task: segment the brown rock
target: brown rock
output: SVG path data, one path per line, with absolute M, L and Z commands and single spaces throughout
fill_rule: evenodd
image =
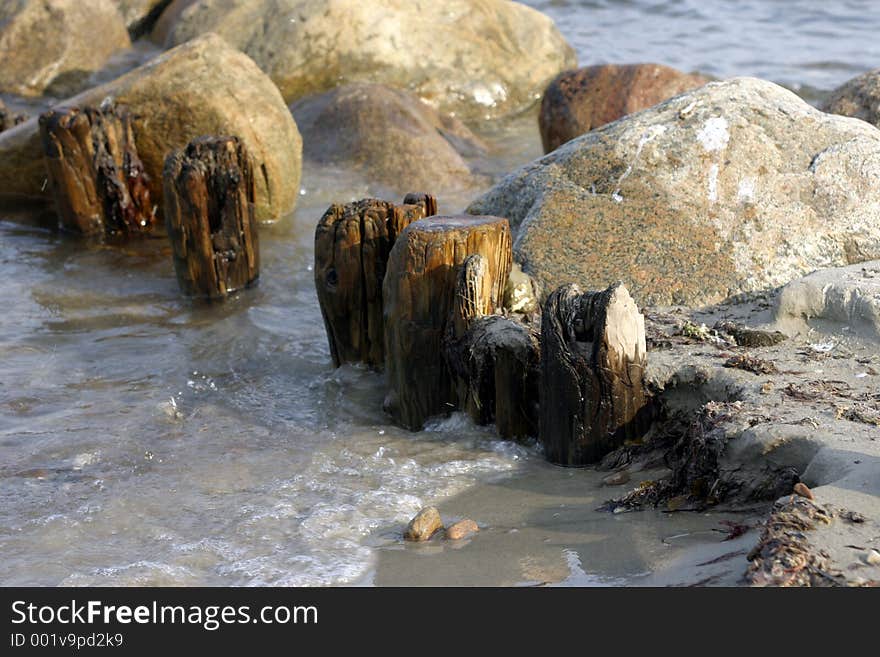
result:
M 801 482 L 799 482 L 794 485 L 793 490 L 795 494 L 810 500 L 814 500 L 814 496 L 812 492 L 806 485 Z
M 479 531 L 478 525 L 472 519 L 463 519 L 450 526 L 446 531 L 446 538 L 450 540 L 459 540 L 467 537 Z
M 633 64 L 629 65 L 599 65 L 563 72 L 552 81 L 544 93 L 539 118 L 540 129 L 545 152 L 550 152 L 571 139 L 628 114 L 645 109 L 685 91 L 707 84 L 709 79 L 699 75 L 683 73 L 672 68 L 655 64 Z
M 232 135 L 241 139 L 254 161 L 257 220 L 263 222 L 276 220 L 293 209 L 298 196 L 301 167 L 301 139 L 294 121 L 274 84 L 248 57 L 230 46 L 218 36 L 209 34 L 167 52 L 144 65 L 112 81 L 64 101 L 63 106 L 98 105 L 107 97 L 127 106 L 135 117 L 133 127 L 138 153 L 151 180 L 150 195 L 161 207 L 164 158 L 169 152 L 182 148 L 194 138 L 206 135 Z M 49 199 L 49 192 L 36 118 L 0 134 L 0 198 Z
M 858 118 L 874 125 L 880 127 L 880 69 L 875 69 L 854 78 L 832 91 L 828 99 L 821 108 L 825 112 Z
M 0 6 L 0 91 L 27 96 L 37 96 L 50 89 L 53 94 L 74 92 L 82 88 L 89 75 L 104 66 L 115 51 L 131 47 L 131 42 L 123 20 L 112 0 L 4 0 Z
M 371 180 L 388 186 L 402 193 L 411 189 L 428 189 L 435 191 L 467 185 L 472 178 L 470 168 L 463 156 L 480 153 L 485 150 L 478 137 L 456 119 L 442 115 L 411 93 L 379 84 L 356 83 L 338 87 L 326 93 L 301 99 L 290 107 L 303 138 L 305 157 L 318 163 L 339 165 L 362 170 Z
M 442 521 L 438 510 L 434 507 L 425 507 L 419 511 L 409 523 L 404 534 L 404 540 L 420 542 L 429 540 L 435 533 L 443 528 Z

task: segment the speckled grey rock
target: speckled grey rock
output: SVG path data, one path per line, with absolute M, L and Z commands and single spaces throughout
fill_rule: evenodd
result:
M 574 53 L 550 19 L 529 7 L 505 0 L 329 0 L 199 0 L 182 9 L 168 33 L 166 45 L 176 45 L 207 31 L 216 32 L 252 57 L 275 82 L 288 102 L 353 81 L 379 82 L 409 89 L 442 111 L 456 112 L 463 118 L 511 114 L 534 103 L 551 77 L 575 64 Z M 177 0 L 168 11 L 174 13 L 190 0 Z
M 880 260 L 842 267 L 820 270 L 788 284 L 780 291 L 775 308 L 775 321 L 791 326 L 793 322 L 817 319 L 843 324 L 860 334 L 880 340 Z
M 130 38 L 122 18 L 112 0 L 3 0 L 0 4 L 0 91 L 27 96 L 37 96 L 48 90 L 54 94 L 64 94 L 78 91 L 91 73 L 103 67 L 113 53 L 131 46 Z
M 305 158 L 315 162 L 359 169 L 372 181 L 381 183 L 401 193 L 422 190 L 437 194 L 452 188 L 465 188 L 472 183 L 471 169 L 462 155 L 481 153 L 484 149 L 479 139 L 458 120 L 442 115 L 412 94 L 380 84 L 356 83 L 335 88 L 326 93 L 301 99 L 290 107 L 303 138 Z
M 516 230 L 515 255 L 547 291 L 572 281 L 590 289 L 601 289 L 616 280 L 623 280 L 639 304 L 705 304 L 737 294 L 779 286 L 818 268 L 842 265 L 880 258 L 880 131 L 863 121 L 821 113 L 790 92 L 770 82 L 749 78 L 739 78 L 707 85 L 583 135 L 509 175 L 471 205 L 467 212 L 508 217 Z

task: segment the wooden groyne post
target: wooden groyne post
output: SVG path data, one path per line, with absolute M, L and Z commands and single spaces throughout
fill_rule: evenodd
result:
M 448 328 L 453 319 L 459 269 L 470 255 L 479 254 L 485 260 L 486 296 L 491 306 L 500 306 L 511 265 L 511 236 L 508 220 L 494 216 L 431 216 L 410 224 L 399 236 L 390 253 L 383 288 L 385 339 L 385 367 L 388 386 L 384 407 L 400 425 L 411 430 L 421 429 L 426 419 L 455 409 L 458 405 L 455 381 L 446 362 L 444 346 Z
M 353 203 L 332 205 L 319 220 L 315 234 L 315 285 L 334 365 L 338 367 L 345 363 L 362 362 L 375 370 L 384 367 L 384 331 L 382 285 L 390 252 L 398 236 L 412 222 L 437 213 L 437 202 L 433 196 L 426 194 L 408 194 L 401 205 L 376 199 L 364 199 Z
M 259 257 L 258 230 L 254 212 L 255 185 L 251 160 L 242 141 L 235 136 L 197 137 L 185 149 L 171 153 L 166 159 L 163 175 L 166 226 L 173 250 L 173 258 L 178 281 L 183 292 L 189 296 L 220 299 L 232 292 L 255 284 L 259 275 Z
M 84 235 L 124 236 L 149 232 L 155 223 L 155 208 L 151 202 L 148 187 L 148 179 L 138 155 L 128 109 L 109 102 L 97 107 L 52 109 L 42 114 L 38 120 L 50 187 L 57 206 L 62 228 Z
M 537 435 L 539 356 L 538 332 L 533 327 L 517 318 L 502 315 L 501 301 L 494 297 L 494 283 L 486 260 L 480 253 L 467 257 L 459 271 L 455 292 L 452 320 L 447 330 L 445 355 L 448 366 L 455 379 L 458 407 L 479 424 L 495 423 L 500 437 L 521 439 Z M 509 287 L 509 279 L 504 284 Z
M 629 440 L 639 440 L 650 426 L 650 409 L 644 384 L 644 373 L 647 362 L 644 318 L 624 286 L 618 283 L 601 292 L 581 292 L 577 285 L 563 286 L 550 294 L 543 309 L 541 339 L 541 380 L 540 435 L 548 460 L 559 465 L 580 466 L 597 462 L 606 454 Z

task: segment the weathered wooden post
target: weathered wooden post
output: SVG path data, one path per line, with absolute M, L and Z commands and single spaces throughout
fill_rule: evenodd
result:
M 138 155 L 132 131 L 130 114 L 125 107 L 106 103 L 98 107 L 53 109 L 40 115 L 39 125 L 50 187 L 58 208 L 62 228 L 82 234 L 116 236 L 146 233 L 152 229 L 155 221 L 155 207 L 151 204 L 147 176 Z
M 601 292 L 583 292 L 575 285 L 564 286 L 551 293 L 544 307 L 541 340 L 541 370 L 540 435 L 548 460 L 559 465 L 580 466 L 596 462 L 626 441 L 640 439 L 650 426 L 650 410 L 643 381 L 646 364 L 646 345 L 644 319 L 623 284 L 618 283 Z
M 344 205 L 335 203 L 327 210 L 318 223 L 315 235 L 315 284 L 335 368 L 347 362 L 362 362 L 377 370 L 384 366 L 384 332 L 382 286 L 389 254 L 400 232 L 412 222 L 436 212 L 436 200 L 428 194 L 407 195 L 403 206 L 375 199 L 366 199 Z
M 470 254 L 480 254 L 484 257 L 493 307 L 500 304 L 511 264 L 511 240 L 509 224 L 506 219 L 486 216 L 434 216 L 412 223 L 401 233 L 390 253 L 383 289 L 385 334 L 385 364 L 389 390 L 384 407 L 400 425 L 412 430 L 420 429 L 427 418 L 453 410 L 457 404 L 456 386 L 444 356 L 444 341 L 452 318 L 458 269 Z
M 506 438 L 525 438 L 537 434 L 538 367 L 539 351 L 537 331 L 520 321 L 498 314 L 501 310 L 501 300 L 493 297 L 493 284 L 485 258 L 480 254 L 468 256 L 458 273 L 452 319 L 444 347 L 447 364 L 455 380 L 458 405 L 478 424 L 495 423 L 499 434 Z M 504 287 L 511 286 L 508 278 Z
M 259 277 L 259 258 L 258 231 L 254 213 L 255 185 L 251 160 L 241 139 L 233 136 L 196 138 L 185 149 L 171 153 L 166 159 L 163 174 L 164 179 L 165 221 L 171 243 L 178 281 L 183 292 L 191 296 L 219 299 L 234 291 L 253 285 Z

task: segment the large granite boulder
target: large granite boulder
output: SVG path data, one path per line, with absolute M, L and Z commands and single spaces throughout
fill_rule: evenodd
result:
M 273 221 L 292 210 L 298 197 L 301 168 L 302 141 L 294 121 L 276 86 L 247 56 L 230 46 L 218 36 L 209 34 L 162 54 L 148 63 L 106 84 L 87 91 L 62 103 L 67 106 L 98 105 L 107 97 L 129 106 L 135 116 L 134 131 L 139 154 L 151 179 L 151 195 L 161 206 L 163 161 L 169 152 L 184 146 L 195 137 L 205 135 L 235 135 L 241 138 L 254 160 L 257 218 L 261 221 Z M 49 195 L 37 122 L 34 118 L 0 135 L 0 198 L 39 199 Z
M 826 112 L 858 118 L 880 127 L 880 69 L 875 69 L 854 78 L 848 81 L 833 91 L 821 108 Z
M 3 0 L 0 4 L 0 92 L 14 93 L 24 96 L 37 96 L 45 92 L 60 94 L 78 91 L 93 72 L 103 67 L 114 52 L 132 46 L 126 26 L 113 0 Z
M 654 64 L 613 65 L 609 64 L 589 67 L 563 72 L 550 83 L 543 96 L 539 118 L 540 131 L 545 152 L 550 152 L 569 140 L 621 117 L 650 107 L 683 92 L 706 84 L 709 79 L 699 75 L 684 73 L 670 67 Z
M 509 0 L 371 0 L 177 0 L 167 11 L 178 18 L 168 31 L 167 45 L 180 44 L 206 31 L 216 32 L 252 57 L 277 84 L 288 101 L 354 81 L 383 83 L 412 91 L 442 111 L 456 113 L 462 118 L 480 118 L 513 113 L 533 104 L 551 78 L 575 64 L 575 54 L 550 19 L 535 10 Z
M 816 269 L 880 258 L 880 131 L 863 121 L 825 114 L 773 83 L 749 77 L 709 84 L 581 136 L 509 175 L 470 206 L 468 212 L 508 217 L 516 229 L 515 255 L 547 291 L 571 281 L 590 289 L 601 289 L 617 279 L 624 281 L 639 304 L 705 304 L 740 293 L 778 286 Z
M 355 83 L 336 88 L 321 95 L 308 97 L 296 102 L 291 109 L 304 140 L 304 156 L 311 161 L 361 170 L 370 179 L 403 193 L 416 190 L 433 192 L 469 185 L 472 173 L 463 156 L 476 154 L 483 150 L 481 142 L 469 129 L 456 119 L 442 115 L 410 93 L 378 84 Z

